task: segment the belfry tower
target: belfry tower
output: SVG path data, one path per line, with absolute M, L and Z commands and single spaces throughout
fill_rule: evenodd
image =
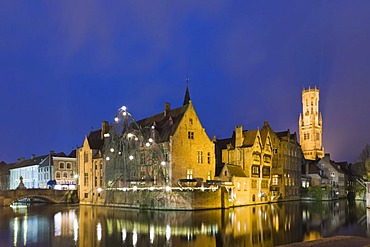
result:
M 319 89 L 315 87 L 316 88 L 311 89 L 310 87 L 307 89 L 303 89 L 302 94 L 302 100 L 303 110 L 299 117 L 299 128 L 300 142 L 305 159 L 315 160 L 317 158 L 322 158 L 324 155 L 324 149 L 322 143 L 322 115 L 319 111 Z

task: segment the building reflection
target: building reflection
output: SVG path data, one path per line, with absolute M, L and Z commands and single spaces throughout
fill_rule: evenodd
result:
M 222 210 L 188 211 L 152 211 L 117 208 L 87 206 L 71 207 L 48 205 L 44 206 L 1 208 L 0 215 L 2 222 L 0 226 L 0 246 L 137 246 L 273 246 L 316 239 L 333 235 L 350 235 L 369 236 L 370 222 L 367 209 L 364 202 L 349 202 L 345 200 L 325 202 L 297 202 L 266 204 Z

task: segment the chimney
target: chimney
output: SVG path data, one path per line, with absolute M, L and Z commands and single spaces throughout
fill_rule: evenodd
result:
M 164 105 L 164 116 L 168 116 L 167 115 L 170 110 L 170 103 L 169 102 L 165 102 Z
M 325 159 L 327 159 L 329 162 L 330 160 L 330 153 L 325 153 L 325 157 L 324 155 Z
M 102 121 L 101 137 L 101 139 L 104 139 L 104 134 L 108 133 L 109 131 L 109 123 L 106 121 Z
M 235 147 L 239 147 L 242 146 L 243 142 L 243 133 L 242 126 L 236 126 L 235 129 Z
M 35 154 L 31 154 L 31 159 L 33 159 L 37 156 Z

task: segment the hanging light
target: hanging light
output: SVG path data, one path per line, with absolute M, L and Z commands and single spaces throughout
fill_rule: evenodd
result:
M 166 164 L 165 160 L 164 162 L 163 160 L 161 163 L 162 166 L 165 166 Z
M 114 148 L 111 148 L 110 151 L 111 152 L 113 153 L 115 151 Z
M 110 159 L 110 157 L 106 157 L 106 161 L 109 161 Z
M 133 154 L 132 156 L 131 154 L 129 157 L 130 160 L 133 160 L 134 158 Z

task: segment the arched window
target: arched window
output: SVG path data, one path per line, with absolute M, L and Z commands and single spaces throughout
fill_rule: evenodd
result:
M 68 178 L 68 173 L 66 172 L 63 173 L 63 178 Z
M 61 178 L 60 172 L 56 172 L 56 178 L 59 179 Z
M 69 161 L 66 165 L 67 170 L 68 169 L 72 169 L 70 168 L 72 167 L 70 162 Z
M 66 168 L 65 167 L 65 166 L 64 162 L 60 162 L 59 164 L 59 168 L 62 169 Z

